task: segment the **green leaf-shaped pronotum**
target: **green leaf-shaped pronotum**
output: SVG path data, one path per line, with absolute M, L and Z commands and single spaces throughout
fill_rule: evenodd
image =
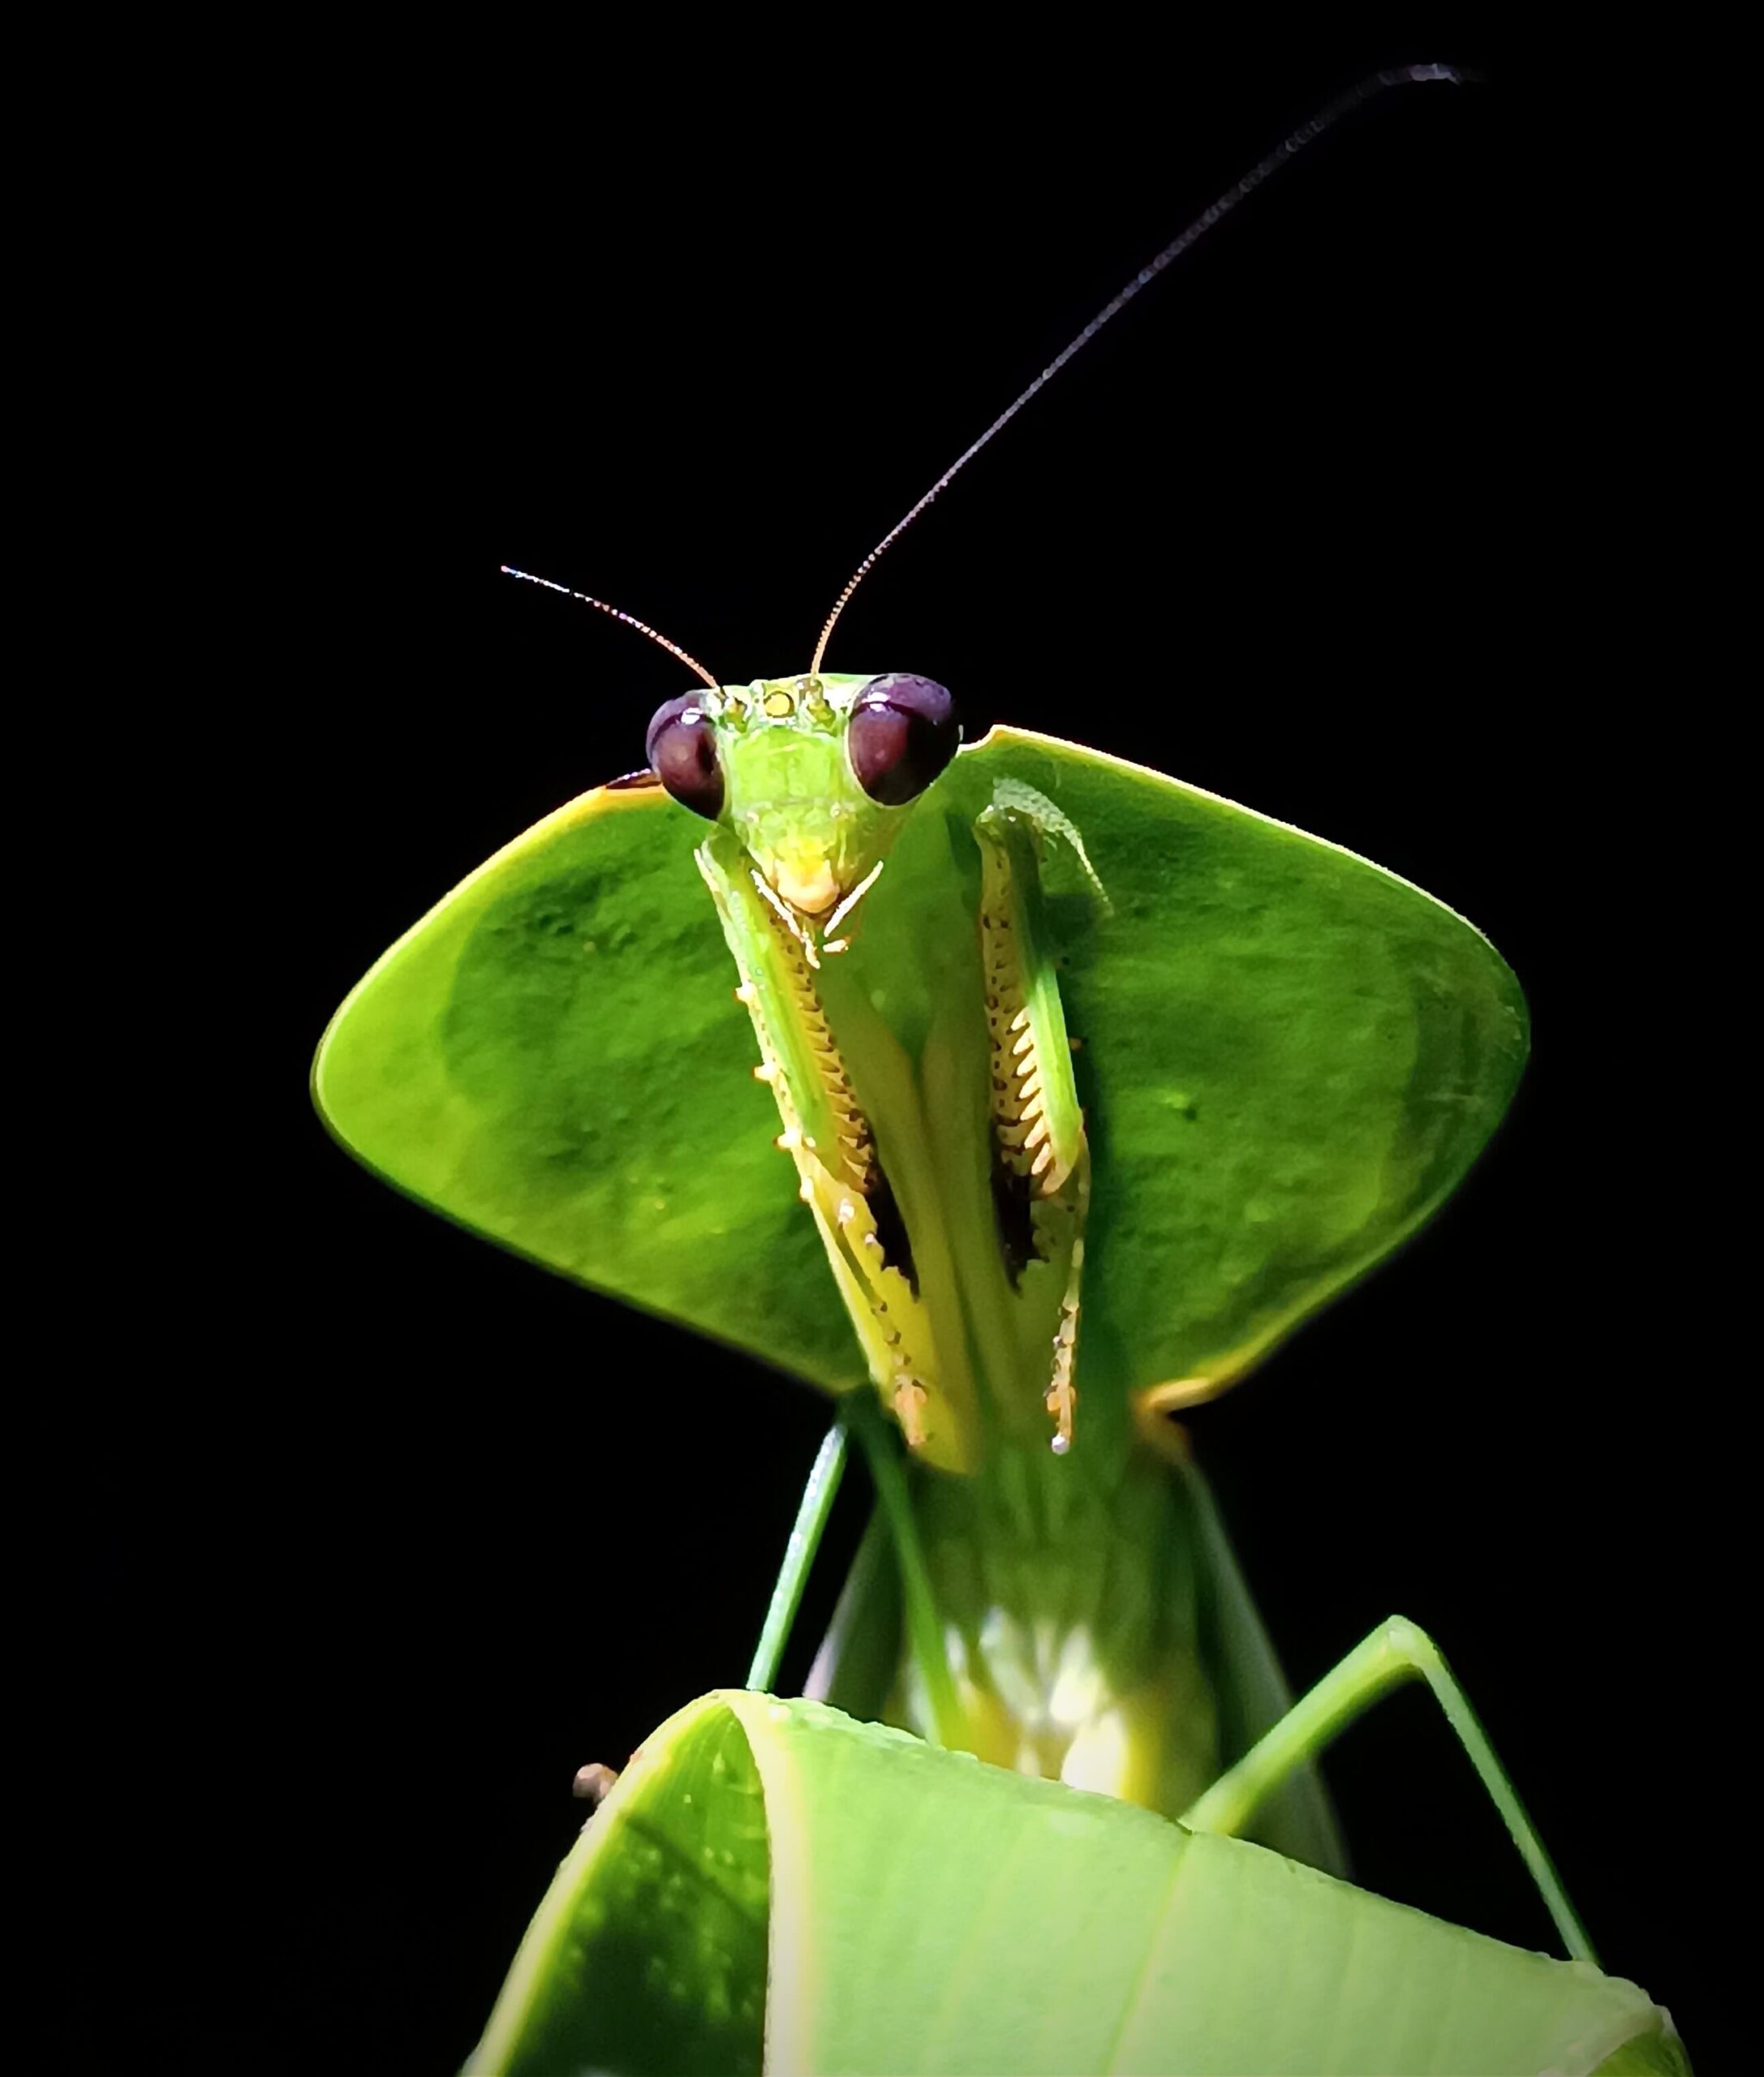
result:
M 1082 1390 L 1146 1405 L 1175 1404 L 1220 1388 L 1414 1230 L 1462 1176 L 1506 1107 L 1525 1051 L 1523 1004 L 1510 971 L 1478 931 L 1423 892 L 1341 849 L 1148 771 L 1059 742 L 1001 728 L 962 753 L 912 809 L 863 907 L 849 962 L 919 1083 L 945 1203 L 989 1210 L 983 1173 L 957 1173 L 958 1149 L 982 1142 L 939 1110 L 940 1092 L 985 1073 L 987 1036 L 974 935 L 980 886 L 975 819 L 996 800 L 1035 798 L 1064 827 L 1040 858 L 1039 922 L 1056 966 L 1095 1172 L 1082 1301 Z M 867 1369 L 777 1134 L 772 1096 L 754 1080 L 755 1038 L 694 852 L 707 827 L 648 783 L 591 791 L 516 840 L 438 905 L 379 961 L 344 1004 L 319 1051 L 316 1099 L 338 1138 L 393 1183 L 454 1219 L 566 1275 L 725 1340 L 830 1390 L 857 1386 Z M 946 1013 L 955 987 L 973 996 L 951 1063 Z
M 738 1693 L 709 1696 L 676 1715 L 648 1741 L 566 1858 L 533 1921 L 470 2070 L 483 2077 L 575 2077 L 575 2073 L 936 2073 L 1069 2077 L 1104 2072 L 1280 2077 L 1399 2071 L 1412 2077 L 1504 2077 L 1506 2073 L 1685 2077 L 1689 2068 L 1666 2015 L 1633 1984 L 1512 1947 L 1390 1903 L 1244 1842 L 1188 1832 L 1142 1809 L 980 1765 L 815 1705 Z

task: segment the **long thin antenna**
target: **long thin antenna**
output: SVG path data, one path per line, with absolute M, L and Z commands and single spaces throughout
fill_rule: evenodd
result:
M 571 599 L 593 606 L 650 639 L 688 667 L 713 690 L 720 690 L 718 681 L 689 653 L 645 622 L 598 598 L 509 565 L 499 565 L 501 574 L 541 586 Z
M 1142 290 L 1276 171 L 1343 118 L 1388 88 L 1443 81 L 1456 84 L 1474 83 L 1481 75 L 1465 69 L 1434 64 L 1392 69 L 1372 75 L 1326 105 L 1263 159 L 1151 261 L 1108 303 L 955 461 L 868 553 L 846 583 L 822 628 L 810 668 L 811 677 L 819 672 L 833 628 L 860 583 L 886 551 L 942 492 L 962 469 Z

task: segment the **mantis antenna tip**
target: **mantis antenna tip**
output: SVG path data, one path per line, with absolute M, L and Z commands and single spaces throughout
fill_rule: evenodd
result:
M 1147 286 L 1268 178 L 1337 122 L 1387 88 L 1411 84 L 1480 83 L 1481 73 L 1439 62 L 1389 68 L 1370 75 L 1325 105 L 1258 162 L 1166 247 L 1150 260 L 961 454 L 863 560 L 843 587 L 822 627 L 810 667 L 810 676 L 818 675 L 833 626 L 860 583 L 882 556 L 960 472 L 1081 350 Z

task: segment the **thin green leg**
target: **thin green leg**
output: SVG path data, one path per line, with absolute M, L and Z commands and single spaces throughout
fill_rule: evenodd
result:
M 1538 1834 L 1460 1685 L 1431 1637 L 1408 1619 L 1393 1616 L 1340 1662 L 1183 1815 L 1181 1821 L 1190 1830 L 1235 1835 L 1241 1830 L 1261 1802 L 1384 1694 L 1410 1679 L 1424 1679 L 1439 1702 L 1523 1857 L 1570 1956 L 1598 1965 L 1596 1954 Z
M 847 1394 L 842 1404 L 843 1414 L 863 1448 L 901 1573 L 906 1628 L 913 1660 L 925 1688 L 929 1720 L 927 1742 L 948 1748 L 960 1746 L 962 1716 L 946 1658 L 941 1627 L 907 1487 L 897 1431 L 888 1420 L 872 1391 L 861 1388 Z
M 771 1692 L 774 1687 L 781 1659 L 811 1566 L 841 1482 L 846 1456 L 846 1429 L 843 1421 L 836 1421 L 821 1443 L 804 1490 L 745 1684 L 750 1691 Z

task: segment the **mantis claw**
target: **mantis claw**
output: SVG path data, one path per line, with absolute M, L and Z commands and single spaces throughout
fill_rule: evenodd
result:
M 895 1387 L 893 1405 L 908 1447 L 915 1452 L 922 1449 L 927 1438 L 922 1416 L 927 1395 L 923 1387 L 915 1380 L 909 1378 L 901 1379 Z

